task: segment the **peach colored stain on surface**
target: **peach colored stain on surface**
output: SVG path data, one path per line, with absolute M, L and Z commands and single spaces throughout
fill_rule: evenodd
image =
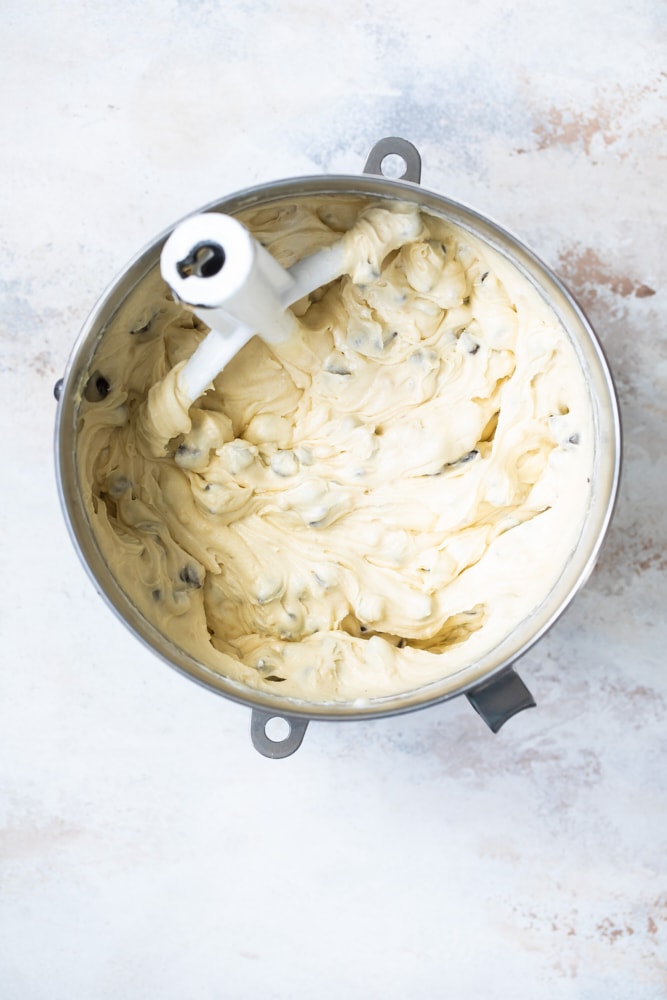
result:
M 622 594 L 636 576 L 652 571 L 659 574 L 667 573 L 667 553 L 664 539 L 648 534 L 645 519 L 639 517 L 635 523 L 624 523 L 622 531 L 615 529 L 610 533 L 602 550 L 593 575 L 599 584 L 606 580 L 605 590 L 608 593 Z
M 644 685 L 638 685 L 634 687 L 627 687 L 609 682 L 606 682 L 601 685 L 601 690 L 624 700 L 634 705 L 639 706 L 641 711 L 646 712 L 653 704 L 661 715 L 665 707 L 665 702 L 663 696 L 656 690 L 649 688 Z
M 587 155 L 591 153 L 591 144 L 596 136 L 600 135 L 605 144 L 609 145 L 617 139 L 617 134 L 611 131 L 612 116 L 609 111 L 598 108 L 596 112 L 590 117 L 583 113 L 577 113 L 551 108 L 546 113 L 544 122 L 535 126 L 533 130 L 537 138 L 537 150 L 543 150 L 556 145 L 571 146 L 581 142 Z
M 577 974 L 578 958 L 596 955 L 598 961 L 611 959 L 612 955 L 618 956 L 618 960 L 625 961 L 632 955 L 639 956 L 649 965 L 661 966 L 661 959 L 657 945 L 663 919 L 650 904 L 646 906 L 638 898 L 627 912 L 602 909 L 596 916 L 574 905 L 560 911 L 541 906 L 536 900 L 524 908 L 520 905 L 512 905 L 512 924 L 520 930 L 531 947 L 547 950 L 549 939 L 560 939 L 560 960 L 565 964 L 553 967 L 561 975 Z M 606 902 L 614 904 L 612 898 Z
M 642 550 L 646 555 L 637 561 L 637 568 L 642 571 L 645 571 L 652 568 L 657 570 L 661 573 L 667 571 L 667 554 L 663 551 L 650 551 L 650 547 L 653 543 L 651 540 L 643 546 Z
M 586 306 L 590 307 L 597 298 L 599 288 L 603 287 L 624 299 L 634 295 L 638 298 L 645 298 L 655 294 L 655 290 L 647 284 L 616 270 L 592 248 L 574 245 L 566 248 L 559 254 L 559 271 L 568 285 Z
M 30 356 L 27 361 L 28 365 L 40 376 L 51 376 L 55 374 L 56 369 L 52 358 L 51 351 L 43 350 Z
M 568 748 L 550 737 L 536 738 L 530 745 L 520 749 L 510 743 L 497 743 L 493 755 L 488 755 L 479 739 L 475 720 L 471 720 L 471 726 L 457 743 L 452 743 L 447 732 L 437 734 L 431 746 L 432 753 L 438 758 L 443 773 L 452 775 L 470 787 L 481 788 L 509 773 L 520 773 L 538 797 L 557 813 L 559 824 L 563 817 L 586 792 L 599 786 L 604 780 L 601 763 L 597 752 L 590 748 Z
M 608 148 L 622 139 L 632 138 L 633 132 L 627 125 L 637 117 L 643 102 L 650 101 L 664 89 L 667 74 L 661 73 L 649 83 L 632 87 L 615 86 L 598 89 L 596 98 L 587 110 L 553 106 L 539 112 L 540 121 L 532 128 L 537 140 L 536 150 L 540 151 L 555 147 L 573 148 L 582 147 L 586 155 L 590 156 L 594 142 L 598 139 Z M 652 120 L 652 128 L 662 135 L 665 125 L 664 118 L 649 111 L 646 116 Z M 525 149 L 517 149 L 518 153 L 529 152 Z M 648 127 L 648 123 L 644 128 L 644 134 Z
M 626 924 L 623 926 L 617 926 L 610 918 L 606 918 L 597 924 L 596 928 L 602 938 L 612 943 L 625 936 L 631 936 L 635 934 L 634 928 Z

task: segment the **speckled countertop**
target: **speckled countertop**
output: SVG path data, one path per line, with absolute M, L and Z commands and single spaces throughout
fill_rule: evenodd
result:
M 0 40 L 3 70 L 0 242 L 0 402 L 3 431 L 0 602 L 0 994 L 3 1000 L 140 1000 L 454 998 L 458 1000 L 656 1000 L 667 996 L 667 506 L 665 235 L 665 8 L 653 0 L 506 5 L 487 0 L 419 3 L 173 0 L 6 3 Z M 618 510 L 597 568 L 582 594 L 519 668 L 540 703 L 492 735 L 463 698 L 413 715 L 372 722 L 311 724 L 300 752 L 285 761 L 266 761 L 249 744 L 249 712 L 186 681 L 140 646 L 102 604 L 76 558 L 59 511 L 52 464 L 53 384 L 62 373 L 75 336 L 98 295 L 136 251 L 170 223 L 206 202 L 251 184 L 293 175 L 360 171 L 371 145 L 383 135 L 405 135 L 423 153 L 422 185 L 467 203 L 514 231 L 565 279 L 590 314 L 616 376 L 625 426 L 625 467 Z

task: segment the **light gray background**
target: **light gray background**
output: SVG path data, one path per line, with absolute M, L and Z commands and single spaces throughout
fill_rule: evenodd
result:
M 658 2 L 496 3 L 230 0 L 4 1 L 1 12 L 0 397 L 3 457 L 0 514 L 0 996 L 5 1000 L 172 1000 L 450 997 L 456 1000 L 655 1000 L 667 996 L 666 462 L 665 213 L 665 7 Z M 83 320 L 106 285 L 153 235 L 200 204 L 255 183 L 301 174 L 360 171 L 373 142 L 392 133 L 411 139 L 423 152 L 423 186 L 472 205 L 515 232 L 563 277 L 589 312 L 616 374 L 626 427 L 625 471 L 617 515 L 592 580 L 552 631 L 519 668 L 540 703 L 493 737 L 463 699 L 413 715 L 371 723 L 312 724 L 300 752 L 285 762 L 265 761 L 249 745 L 249 712 L 190 684 L 140 647 L 95 594 L 66 535 L 56 496 L 52 460 L 53 390 Z

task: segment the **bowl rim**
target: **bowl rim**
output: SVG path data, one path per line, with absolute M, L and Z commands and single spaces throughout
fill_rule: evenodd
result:
M 467 693 L 506 670 L 533 647 L 560 617 L 591 575 L 617 502 L 622 462 L 622 431 L 618 397 L 606 355 L 583 309 L 553 270 L 508 229 L 471 207 L 408 181 L 371 174 L 326 174 L 287 178 L 248 187 L 212 201 L 183 217 L 217 211 L 234 215 L 288 199 L 343 195 L 418 202 L 423 210 L 445 218 L 490 245 L 524 274 L 557 313 L 583 364 L 582 346 L 597 388 L 605 397 L 595 410 L 597 460 L 604 447 L 602 495 L 596 498 L 596 520 L 585 550 L 574 573 L 565 571 L 538 611 L 548 605 L 536 628 L 517 642 L 519 625 L 489 654 L 440 679 L 398 694 L 351 701 L 314 702 L 278 695 L 244 685 L 209 669 L 168 639 L 138 612 L 109 570 L 85 511 L 76 460 L 75 423 L 85 374 L 102 337 L 119 308 L 157 265 L 162 246 L 180 220 L 167 227 L 136 253 L 100 295 L 79 332 L 66 365 L 56 414 L 54 443 L 57 490 L 70 539 L 96 590 L 134 636 L 168 665 L 205 688 L 245 706 L 278 716 L 334 721 L 386 717 L 433 705 Z M 569 579 L 559 600 L 549 601 L 565 574 Z M 564 319 L 563 312 L 585 338 L 580 342 Z

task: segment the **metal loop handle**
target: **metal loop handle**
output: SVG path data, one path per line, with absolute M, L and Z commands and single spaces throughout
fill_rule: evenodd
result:
M 367 159 L 363 172 L 367 174 L 373 174 L 386 177 L 382 169 L 382 163 L 388 156 L 397 155 L 402 159 L 405 165 L 405 171 L 398 179 L 405 180 L 416 184 L 420 184 L 421 174 L 421 157 L 416 147 L 409 141 L 399 137 L 387 137 L 378 141 L 371 150 Z
M 300 747 L 310 720 L 279 714 L 266 712 L 253 708 L 251 715 L 251 739 L 256 750 L 265 757 L 276 759 L 284 758 L 294 753 Z M 270 737 L 267 733 L 267 725 L 275 719 L 283 721 L 289 726 L 289 731 L 283 739 L 277 740 Z

